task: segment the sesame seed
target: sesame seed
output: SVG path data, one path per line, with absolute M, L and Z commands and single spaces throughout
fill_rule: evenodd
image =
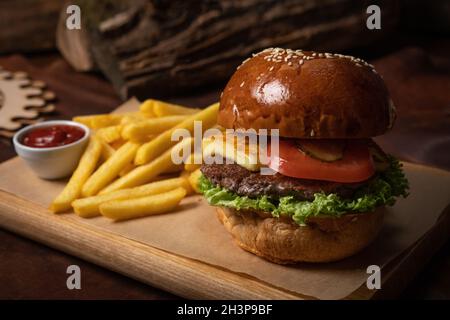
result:
M 370 68 L 372 72 L 377 73 L 373 66 L 362 59 L 348 55 L 341 54 L 337 53 L 328 53 L 330 52 L 320 53 L 311 51 L 305 54 L 301 49 L 285 49 L 277 47 L 273 48 L 267 48 L 257 53 L 252 54 L 253 57 L 257 56 L 264 53 L 263 60 L 274 63 L 286 63 L 291 67 L 294 63 L 293 59 L 298 59 L 299 65 L 303 65 L 307 61 L 317 58 L 337 59 L 338 58 L 342 59 L 346 59 L 351 62 L 358 67 L 362 67 L 364 66 Z M 245 59 L 237 69 L 238 69 L 250 59 Z M 274 70 L 274 66 L 270 66 L 269 71 Z M 245 84 L 242 82 L 241 87 Z
M 245 83 L 245 81 L 243 81 L 240 85 L 240 87 L 243 87 Z

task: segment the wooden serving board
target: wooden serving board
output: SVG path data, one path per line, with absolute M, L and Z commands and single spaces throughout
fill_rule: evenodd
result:
M 315 297 L 306 295 L 279 287 L 252 275 L 233 271 L 219 265 L 215 265 L 168 251 L 131 239 L 133 235 L 118 234 L 113 228 L 108 231 L 72 214 L 53 215 L 43 206 L 28 198 L 6 191 L 3 180 L 0 186 L 0 226 L 4 228 L 133 278 L 187 298 L 242 299 L 302 299 Z M 382 290 L 368 290 L 363 284 L 344 299 L 366 299 L 376 297 L 395 296 L 414 276 L 439 247 L 446 241 L 450 232 L 450 206 L 442 211 L 438 221 L 422 236 L 409 247 L 382 268 Z M 10 172 L 12 167 L 23 171 L 27 170 L 18 158 L 0 165 L 0 179 L 5 177 L 3 168 Z M 209 212 L 212 220 L 216 220 L 209 206 L 201 202 L 195 210 Z M 425 172 L 437 170 L 415 165 L 414 168 Z M 43 182 L 41 191 L 48 189 L 48 184 L 59 184 L 54 182 Z M 450 174 L 439 170 L 439 174 L 446 175 L 445 183 L 450 182 Z M 307 265 L 306 268 L 315 268 L 315 265 Z M 138 225 L 144 221 L 134 220 Z M 214 232 L 225 232 L 221 228 Z M 151 222 L 152 217 L 143 219 Z M 172 219 L 169 215 L 161 218 Z M 9 188 L 13 193 L 16 187 Z M 337 266 L 341 269 L 345 264 Z M 362 264 L 363 269 L 368 264 Z M 406 170 L 410 170 L 410 164 Z
M 187 298 L 214 298 L 221 299 L 270 298 L 279 299 L 298 298 L 292 294 L 267 285 L 259 281 L 190 259 L 186 258 L 119 236 L 87 227 L 77 222 L 77 216 L 52 216 L 49 220 L 49 212 L 44 208 L 6 192 L 0 190 L 0 225 L 4 228 L 60 250 L 74 255 L 112 270 Z
M 387 209 L 386 222 L 380 235 L 373 244 L 357 255 L 339 262 L 327 264 L 302 264 L 295 266 L 280 266 L 263 260 L 238 248 L 215 217 L 214 210 L 198 196 L 186 198 L 177 211 L 173 213 L 116 223 L 105 218 L 83 219 L 72 213 L 55 216 L 46 209 L 54 196 L 63 188 L 65 181 L 47 181 L 38 179 L 20 159 L 16 158 L 0 164 L 0 227 L 4 228 L 167 291 L 188 298 L 227 299 L 362 299 L 395 297 L 444 243 L 450 234 L 450 172 L 405 162 L 404 168 L 411 185 L 411 194 L 409 198 L 399 200 L 394 207 Z M 367 266 L 374 264 L 381 266 L 382 290 L 370 290 L 366 288 Z

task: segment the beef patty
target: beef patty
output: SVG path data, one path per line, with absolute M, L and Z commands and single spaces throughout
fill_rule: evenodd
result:
M 278 173 L 274 175 L 262 175 L 258 172 L 252 172 L 236 164 L 205 164 L 200 168 L 203 175 L 210 180 L 213 184 L 218 185 L 239 195 L 254 198 L 262 195 L 266 195 L 275 198 L 286 196 L 292 196 L 300 200 L 314 200 L 314 194 L 322 192 L 326 194 L 334 193 L 343 198 L 351 198 L 356 190 L 368 182 L 348 183 L 342 183 L 326 181 L 303 179 L 294 178 L 285 176 Z

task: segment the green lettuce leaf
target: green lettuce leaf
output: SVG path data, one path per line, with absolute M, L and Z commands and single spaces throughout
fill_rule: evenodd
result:
M 290 196 L 282 197 L 278 199 L 274 199 L 265 195 L 255 198 L 250 198 L 246 196 L 240 196 L 228 190 L 212 184 L 206 177 L 202 175 L 199 180 L 199 188 L 209 203 L 214 206 L 220 206 L 234 208 L 238 210 L 247 209 L 259 210 L 269 212 L 276 217 L 282 215 L 291 216 L 294 221 L 300 225 L 305 225 L 308 217 L 320 215 L 326 215 L 338 217 L 346 213 L 358 213 L 371 212 L 377 207 L 385 205 L 393 205 L 397 197 L 401 196 L 406 197 L 409 189 L 408 182 L 401 168 L 400 162 L 394 158 L 390 157 L 390 168 L 384 172 L 380 173 L 366 185 L 356 191 L 353 199 L 343 199 L 334 194 L 315 193 L 313 201 L 303 201 L 297 200 Z

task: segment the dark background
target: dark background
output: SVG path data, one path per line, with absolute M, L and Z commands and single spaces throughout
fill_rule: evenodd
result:
M 241 1 L 242 6 L 236 9 L 236 1 L 205 1 L 201 2 L 179 1 L 97 1 L 102 7 L 86 7 L 86 2 L 77 1 L 82 8 L 83 27 L 81 32 L 71 33 L 61 27 L 61 19 L 66 17 L 63 2 L 54 0 L 31 0 L 13 1 L 1 0 L 0 5 L 0 66 L 10 71 L 25 71 L 34 79 L 44 80 L 57 95 L 56 112 L 47 119 L 70 118 L 75 115 L 110 112 L 129 96 L 136 94 L 140 97 L 162 97 L 166 100 L 200 108 L 218 100 L 219 93 L 237 64 L 251 53 L 261 49 L 260 39 L 265 39 L 265 46 L 279 45 L 286 47 L 349 53 L 372 62 L 383 77 L 397 107 L 398 117 L 394 130 L 376 139 L 385 150 L 404 160 L 426 164 L 450 170 L 450 17 L 450 1 L 387 1 L 380 1 L 382 29 L 370 31 L 365 26 L 365 8 L 376 1 L 314 1 L 276 1 L 280 18 L 264 20 L 264 14 L 273 10 L 274 1 Z M 0 298 L 14 299 L 29 298 L 45 299 L 50 298 L 124 298 L 163 299 L 176 297 L 8 232 L 0 229 Z M 446 243 L 402 293 L 401 298 L 450 299 L 450 243 Z M 72 264 L 80 265 L 82 272 L 82 290 L 69 291 L 66 287 L 66 267 Z M 130 69 L 120 67 L 138 56 L 148 57 L 147 72 L 129 77 Z M 112 21 L 117 24 L 117 15 L 127 11 L 129 20 L 102 34 L 97 30 L 102 21 Z M 0 162 L 15 156 L 10 140 L 0 138 Z M 217 42 L 206 30 L 214 30 L 227 36 Z M 217 57 L 212 65 L 199 63 L 206 57 Z M 160 52 L 157 44 L 165 41 L 173 43 Z M 311 5 L 313 9 L 295 13 L 300 6 Z M 282 37 L 298 30 L 301 36 L 291 36 L 288 41 Z M 189 26 L 197 24 L 203 26 L 185 34 Z M 356 17 L 351 24 L 341 24 L 342 19 Z M 212 13 L 217 15 L 205 25 L 204 19 Z M 189 72 L 181 72 L 179 67 L 188 68 Z M 239 31 L 227 33 L 232 27 Z M 313 31 L 322 26 L 323 32 Z M 223 52 L 231 53 L 223 59 Z

